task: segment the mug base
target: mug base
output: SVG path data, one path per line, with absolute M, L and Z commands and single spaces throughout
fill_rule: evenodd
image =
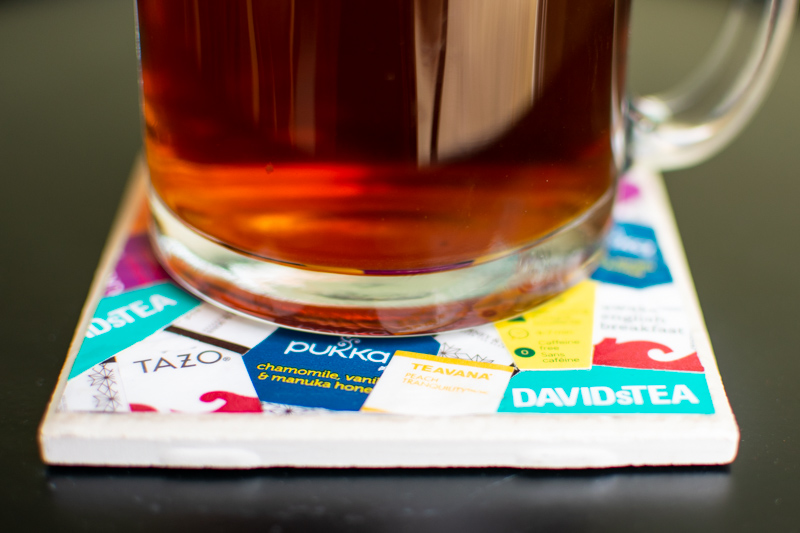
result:
M 151 188 L 149 196 L 152 218 L 150 235 L 157 257 L 176 282 L 197 297 L 229 311 L 284 327 L 327 334 L 361 336 L 397 336 L 422 335 L 467 328 L 517 316 L 585 279 L 594 271 L 603 255 L 603 242 L 611 224 L 613 187 L 582 215 L 544 238 L 497 258 L 450 270 L 400 275 L 359 275 L 311 270 L 264 260 L 225 246 L 197 232 L 173 214 Z

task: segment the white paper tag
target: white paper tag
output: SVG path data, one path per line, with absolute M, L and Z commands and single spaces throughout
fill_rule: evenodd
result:
M 402 351 L 397 351 L 360 410 L 367 411 L 414 415 L 455 415 L 492 413 L 496 412 L 514 369 L 508 366 L 441 357 Z

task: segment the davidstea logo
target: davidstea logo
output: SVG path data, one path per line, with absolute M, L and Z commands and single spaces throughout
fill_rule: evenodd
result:
M 440 344 L 431 337 L 422 337 L 391 339 L 336 337 L 279 329 L 242 357 L 260 400 L 265 402 L 339 410 L 359 410 L 395 352 L 401 350 L 436 355 Z
M 680 372 L 603 367 L 595 367 L 589 371 L 522 372 L 513 377 L 498 411 L 505 412 L 560 413 L 652 413 L 713 414 L 714 410 L 704 373 Z
M 174 307 L 179 305 L 178 301 L 163 295 L 156 293 L 151 295 L 145 300 L 137 300 L 107 312 L 104 317 L 95 316 L 91 321 L 86 333 L 86 338 L 90 338 L 110 332 L 114 328 L 121 328 L 134 323 L 138 320 L 150 317 L 162 311 L 168 307 Z
M 571 387 L 567 393 L 563 387 L 552 388 L 548 387 L 540 388 L 538 392 L 534 389 L 521 387 L 512 389 L 513 402 L 515 407 L 544 407 L 550 404 L 556 407 L 575 407 L 580 399 L 583 406 L 610 406 L 616 403 L 622 406 L 639 405 L 678 405 L 685 401 L 694 404 L 699 404 L 699 399 L 686 384 L 676 384 L 671 391 L 664 385 L 622 385 L 618 391 L 608 386 L 578 387 Z

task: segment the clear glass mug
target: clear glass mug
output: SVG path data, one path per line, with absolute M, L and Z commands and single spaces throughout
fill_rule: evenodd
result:
M 718 151 L 742 128 L 764 96 L 791 31 L 797 0 L 767 0 L 754 49 L 731 88 L 708 115 L 692 123 L 677 123 L 673 113 L 692 107 L 716 78 L 715 66 L 744 15 L 744 2 L 735 3 L 715 53 L 693 81 L 667 96 L 629 99 L 624 92 L 630 0 L 137 0 L 138 39 L 147 162 L 151 178 L 152 240 L 160 260 L 178 282 L 193 293 L 222 307 L 287 327 L 347 335 L 412 335 L 464 328 L 517 315 L 587 277 L 601 258 L 618 176 L 634 158 L 664 169 L 694 164 Z

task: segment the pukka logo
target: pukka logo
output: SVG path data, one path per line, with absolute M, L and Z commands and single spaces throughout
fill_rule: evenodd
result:
M 317 343 L 318 342 L 310 343 L 291 339 L 283 354 L 300 353 L 308 353 L 321 356 L 337 356 L 346 359 L 352 359 L 356 357 L 364 361 L 369 361 L 383 364 L 387 363 L 391 355 L 388 351 L 376 350 L 371 347 L 359 349 L 360 338 L 341 337 L 339 341 L 335 344 Z

